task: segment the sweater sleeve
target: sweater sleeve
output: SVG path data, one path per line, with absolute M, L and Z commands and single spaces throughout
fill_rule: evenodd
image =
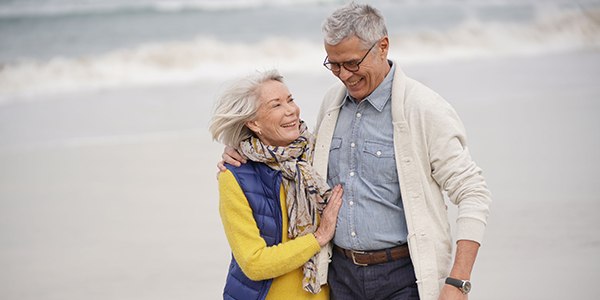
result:
M 228 170 L 219 174 L 220 205 L 219 209 L 225 233 L 234 257 L 247 277 L 255 281 L 268 279 L 277 277 L 299 268 L 320 250 L 319 244 L 312 234 L 307 235 L 272 246 L 267 246 L 259 231 L 250 206 L 241 188 L 232 173 Z
M 450 201 L 458 205 L 457 226 L 457 240 L 470 240 L 481 243 L 482 241 L 491 202 L 491 196 L 481 170 L 472 159 L 469 152 L 465 130 L 461 121 L 452 107 L 439 97 L 435 104 L 430 106 L 423 120 L 427 120 L 428 134 L 429 153 L 432 167 L 432 175 L 447 193 Z

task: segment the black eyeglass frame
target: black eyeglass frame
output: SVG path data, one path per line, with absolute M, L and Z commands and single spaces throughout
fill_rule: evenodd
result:
M 360 65 L 368 55 L 371 51 L 379 42 L 380 41 L 377 41 L 371 46 L 362 58 L 358 61 L 350 61 L 339 63 L 333 63 L 328 61 L 328 56 L 326 56 L 324 62 L 323 61 L 323 66 L 334 73 L 338 73 L 341 72 L 341 68 L 343 67 L 345 69 L 350 72 L 356 72 L 360 70 Z M 348 66 L 348 64 L 351 64 L 351 67 Z M 353 65 L 355 65 L 355 70 L 353 66 Z M 332 66 L 336 66 L 335 68 Z

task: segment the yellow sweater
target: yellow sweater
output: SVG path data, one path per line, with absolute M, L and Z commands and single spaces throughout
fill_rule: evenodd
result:
M 280 192 L 282 215 L 282 243 L 272 246 L 267 246 L 260 234 L 252 213 L 251 208 L 241 188 L 232 173 L 228 170 L 219 174 L 220 208 L 220 213 L 225 232 L 234 257 L 247 277 L 256 281 L 274 278 L 266 299 L 329 299 L 329 291 L 327 286 L 322 286 L 321 292 L 315 295 L 303 290 L 302 285 L 303 274 L 302 269 L 303 264 L 320 250 L 320 246 L 312 234 L 307 235 L 290 240 L 287 235 L 288 221 L 286 206 L 286 194 L 282 185 Z

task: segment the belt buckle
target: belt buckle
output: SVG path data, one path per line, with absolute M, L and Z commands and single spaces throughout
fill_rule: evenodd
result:
M 362 254 L 366 254 L 366 252 L 362 251 L 357 251 L 351 250 L 351 254 L 352 260 L 355 265 L 362 266 L 368 266 L 368 264 L 366 264 L 358 263 L 356 260 L 355 253 Z

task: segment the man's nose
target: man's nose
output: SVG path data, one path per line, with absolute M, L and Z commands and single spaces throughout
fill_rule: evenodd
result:
M 340 69 L 340 74 L 339 72 L 338 77 L 342 80 L 346 80 L 350 78 L 353 74 L 354 73 L 349 71 L 344 67 L 342 66 Z

